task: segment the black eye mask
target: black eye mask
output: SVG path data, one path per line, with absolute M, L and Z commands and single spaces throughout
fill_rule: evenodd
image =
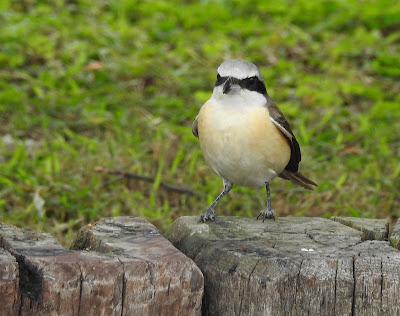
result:
M 221 77 L 218 73 L 217 78 L 217 79 L 214 86 L 218 86 L 225 83 L 230 78 L 232 84 L 238 84 L 241 88 L 249 90 L 258 92 L 262 94 L 266 94 L 266 88 L 264 83 L 256 76 L 251 77 L 243 79 L 240 80 L 235 78 L 229 77 Z

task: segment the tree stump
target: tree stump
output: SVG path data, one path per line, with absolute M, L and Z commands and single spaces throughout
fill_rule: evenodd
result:
M 400 315 L 400 252 L 394 248 L 386 241 L 388 234 L 386 221 L 344 218 L 335 218 L 331 220 L 319 218 L 279 218 L 262 222 L 252 218 L 232 217 L 217 217 L 216 222 L 200 223 L 198 217 L 181 217 L 168 230 L 166 236 L 180 250 L 194 260 L 203 272 L 205 280 L 205 292 L 203 302 L 203 315 L 329 315 Z
M 6 312 L 10 315 L 17 315 L 19 310 L 20 301 L 19 290 L 19 280 L 18 265 L 14 257 L 7 253 L 2 249 L 0 249 L 0 294 L 1 300 L 0 315 L 6 315 L 5 312 Z
M 163 237 L 155 227 L 143 219 L 125 217 L 105 218 L 94 225 L 89 225 L 82 229 L 71 249 L 96 251 L 109 254 L 118 259 L 123 268 L 124 314 L 129 315 L 163 315 L 167 316 L 184 315 L 201 315 L 201 302 L 203 294 L 203 277 L 201 271 L 191 260 L 176 249 L 168 240 Z
M 125 217 L 119 218 L 105 219 L 94 225 L 89 225 L 82 229 L 74 246 L 75 250 L 85 248 L 92 251 L 65 250 L 53 237 L 47 234 L 0 224 L 0 257 L 0 292 L 2 300 L 0 311 L 0 315 L 150 315 L 200 315 L 203 290 L 203 276 L 195 264 L 171 245 L 154 227 L 142 219 Z

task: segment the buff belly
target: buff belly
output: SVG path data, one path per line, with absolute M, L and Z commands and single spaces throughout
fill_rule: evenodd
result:
M 201 149 L 206 162 L 214 171 L 218 175 L 228 180 L 234 184 L 250 187 L 262 187 L 269 181 L 280 174 L 289 162 L 291 150 L 287 140 L 280 130 L 271 122 L 267 108 L 263 106 L 255 107 L 235 107 L 222 106 L 210 100 L 201 109 L 198 116 L 198 130 Z

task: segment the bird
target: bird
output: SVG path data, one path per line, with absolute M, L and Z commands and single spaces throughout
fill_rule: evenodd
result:
M 213 202 L 200 217 L 201 222 L 215 221 L 216 213 L 215 208 L 219 201 L 236 185 L 253 188 L 266 188 L 267 198 L 267 207 L 258 214 L 257 219 L 275 219 L 275 212 L 271 204 L 270 181 L 277 176 L 309 190 L 314 190 L 317 184 L 298 171 L 301 158 L 301 152 L 300 147 L 285 116 L 272 101 L 267 92 L 263 77 L 255 64 L 241 59 L 225 60 L 218 68 L 216 80 L 211 97 L 200 109 L 192 125 L 192 132 L 199 140 L 201 150 L 204 158 L 215 174 L 223 179 L 223 190 Z

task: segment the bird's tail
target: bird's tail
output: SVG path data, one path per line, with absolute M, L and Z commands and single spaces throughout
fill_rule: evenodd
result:
M 316 183 L 306 177 L 306 176 L 299 172 L 293 172 L 286 170 L 284 170 L 279 176 L 284 179 L 288 180 L 297 185 L 299 185 L 309 190 L 314 190 L 314 189 L 317 185 Z

